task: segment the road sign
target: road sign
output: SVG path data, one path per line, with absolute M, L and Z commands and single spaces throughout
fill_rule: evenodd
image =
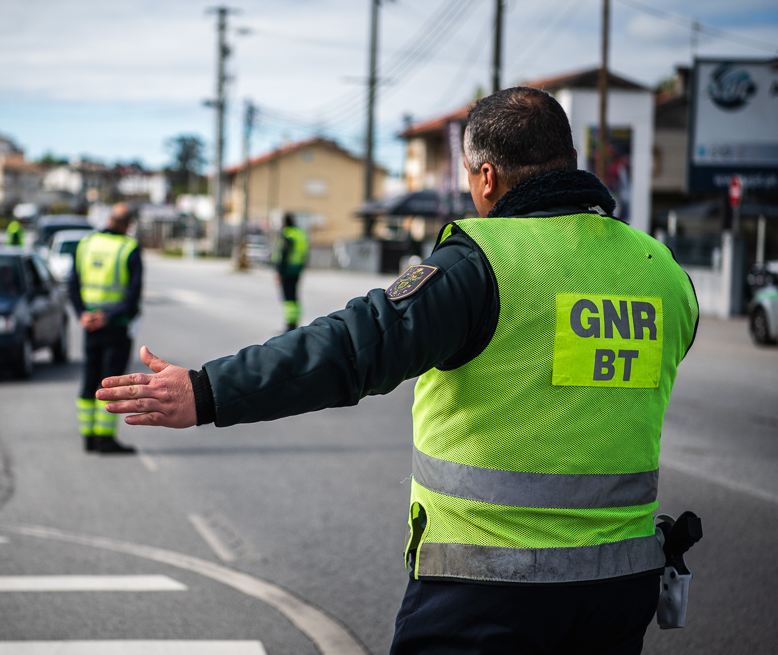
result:
M 732 175 L 729 186 L 729 198 L 730 206 L 734 209 L 739 208 L 741 203 L 743 190 L 742 187 L 743 186 L 741 178 L 737 175 Z

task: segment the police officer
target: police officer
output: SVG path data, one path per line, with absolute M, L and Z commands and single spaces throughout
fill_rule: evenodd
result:
M 77 400 L 77 408 L 80 433 L 83 437 L 85 450 L 109 454 L 133 454 L 135 449 L 116 440 L 117 417 L 105 411 L 105 403 L 94 398 L 103 377 L 122 374 L 126 370 L 131 348 L 130 323 L 139 312 L 143 270 L 138 242 L 126 234 L 136 214 L 126 203 L 114 205 L 105 231 L 86 236 L 79 243 L 74 260 L 74 266 L 67 283 L 70 299 L 85 333 L 84 347 L 85 357 L 81 392 Z
M 559 104 L 546 92 L 518 86 L 479 100 L 470 111 L 464 139 L 465 162 L 471 193 L 481 218 L 458 220 L 444 227 L 432 256 L 410 269 L 387 290 L 375 290 L 307 326 L 188 372 L 141 349 L 141 358 L 153 373 L 107 379 L 98 395 L 113 413 L 138 413 L 124 418 L 128 424 L 182 427 L 212 422 L 219 426 L 274 419 L 326 407 L 355 404 L 366 395 L 386 393 L 404 380 L 418 375 L 414 406 L 414 457 L 405 559 L 411 577 L 397 620 L 392 653 L 640 653 L 645 631 L 656 609 L 664 556 L 654 528 L 660 432 L 678 366 L 694 339 L 699 311 L 691 282 L 664 245 L 613 217 L 614 200 L 594 175 L 578 169 L 568 120 Z
M 285 213 L 283 220 L 283 226 L 273 256 L 283 297 L 283 311 L 287 331 L 293 330 L 298 326 L 301 316 L 301 304 L 298 298 L 298 290 L 299 280 L 307 261 L 308 247 L 307 236 L 303 230 L 295 225 L 294 218 L 291 213 Z
M 8 225 L 6 229 L 6 244 L 13 246 L 23 246 L 25 238 L 25 231 L 20 222 L 14 219 Z

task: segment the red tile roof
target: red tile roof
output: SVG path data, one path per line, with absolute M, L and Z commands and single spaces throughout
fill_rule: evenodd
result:
M 591 68 L 586 70 L 521 82 L 520 85 L 550 91 L 566 87 L 579 88 L 597 88 L 599 68 Z M 442 130 L 448 121 L 455 120 L 464 120 L 473 102 L 466 106 L 443 116 L 412 125 L 403 131 L 399 136 L 405 138 Z M 634 90 L 649 90 L 645 87 L 609 71 L 608 80 L 611 88 L 616 88 Z
M 284 145 L 260 156 L 249 159 L 249 166 L 251 167 L 290 154 L 309 147 L 317 145 L 337 151 L 350 158 L 357 161 L 362 160 L 341 147 L 333 141 L 319 137 L 315 137 L 307 140 Z M 245 166 L 245 161 L 224 170 L 226 174 L 234 174 L 243 170 Z

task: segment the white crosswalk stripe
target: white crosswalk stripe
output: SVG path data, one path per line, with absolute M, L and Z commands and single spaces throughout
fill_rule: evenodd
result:
M 42 592 L 113 591 L 145 592 L 166 591 L 184 591 L 188 587 L 167 576 L 161 575 L 31 575 L 29 576 L 0 576 L 0 592 Z
M 0 642 L 0 655 L 75 655 L 268 655 L 260 641 L 177 641 L 173 640 L 155 641 L 98 641 L 34 641 Z

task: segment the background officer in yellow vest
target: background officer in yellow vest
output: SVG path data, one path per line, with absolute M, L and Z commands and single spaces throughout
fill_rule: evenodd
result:
M 25 239 L 25 231 L 20 222 L 14 219 L 8 225 L 6 231 L 6 241 L 7 245 L 16 246 L 23 246 Z
M 300 228 L 295 225 L 294 218 L 291 213 L 285 213 L 283 220 L 283 227 L 277 241 L 273 256 L 273 260 L 276 268 L 283 298 L 283 311 L 287 331 L 295 329 L 299 324 L 301 317 L 301 304 L 298 297 L 298 289 L 300 277 L 307 262 L 308 248 L 307 234 Z
M 479 101 L 470 110 L 463 144 L 471 194 L 481 217 L 456 221 L 444 227 L 432 256 L 411 268 L 386 290 L 376 289 L 339 311 L 269 342 L 205 364 L 200 371 L 185 371 L 141 349 L 141 358 L 153 373 L 111 378 L 97 394 L 113 413 L 137 413 L 124 419 L 128 424 L 183 427 L 212 422 L 219 426 L 273 419 L 328 407 L 355 404 L 364 396 L 387 393 L 406 379 L 418 376 L 414 405 L 414 455 L 405 560 L 411 575 L 396 625 L 392 654 L 640 653 L 645 631 L 655 612 L 665 560 L 655 529 L 659 444 L 663 419 L 678 365 L 693 342 L 699 311 L 692 283 L 665 246 L 613 216 L 614 200 L 595 176 L 579 169 L 568 120 L 560 105 L 546 92 L 517 86 Z
M 135 216 L 134 210 L 124 202 L 114 205 L 105 230 L 88 236 L 80 241 L 75 257 L 73 270 L 68 280 L 68 289 L 71 302 L 85 332 L 82 388 L 77 403 L 79 430 L 83 437 L 85 450 L 109 454 L 133 454 L 135 449 L 116 440 L 117 417 L 105 411 L 105 403 L 94 399 L 103 377 L 122 374 L 126 369 L 131 349 L 130 324 L 139 312 L 142 284 L 143 269 L 138 242 L 126 234 Z

